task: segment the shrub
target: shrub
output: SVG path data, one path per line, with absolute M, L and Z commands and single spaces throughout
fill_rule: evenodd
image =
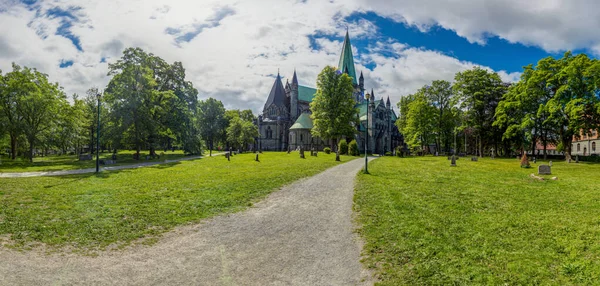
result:
M 323 152 L 327 153 L 325 154 L 330 154 L 331 152 L 331 148 L 327 147 L 326 146 L 323 150 Z
M 392 156 L 392 153 L 388 151 L 389 152 L 385 152 L 385 156 Z
M 348 144 L 344 138 L 343 140 L 341 140 L 338 146 L 339 154 L 342 155 L 347 155 L 348 153 Z
M 397 146 L 396 149 L 396 153 L 397 157 L 403 157 L 403 151 L 401 147 L 402 146 Z
M 353 140 L 349 143 L 348 148 L 349 155 L 354 156 L 359 156 L 360 154 L 357 142 L 355 141 L 357 140 Z

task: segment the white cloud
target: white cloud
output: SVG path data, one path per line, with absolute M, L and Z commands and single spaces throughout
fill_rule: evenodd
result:
M 357 72 L 364 71 L 367 88 L 376 88 L 376 96 L 389 95 L 394 102 L 434 79 L 452 79 L 455 72 L 470 68 L 477 63 L 465 62 L 435 51 L 412 48 L 396 40 L 382 40 L 374 23 L 361 19 L 348 22 L 346 17 L 353 13 L 369 11 L 425 29 L 436 23 L 476 42 L 484 43 L 486 33 L 496 34 L 509 40 L 540 46 L 550 50 L 587 46 L 600 48 L 600 34 L 593 27 L 599 27 L 595 3 L 584 0 L 568 2 L 532 0 L 528 2 L 515 0 L 499 0 L 481 1 L 455 0 L 450 4 L 440 0 L 410 1 L 406 0 L 290 1 L 273 0 L 247 1 L 228 0 L 178 1 L 141 0 L 41 1 L 31 9 L 15 1 L 0 1 L 0 70 L 9 71 L 11 62 L 38 68 L 63 86 L 68 93 L 83 93 L 92 86 L 105 86 L 107 82 L 108 63 L 117 60 L 125 47 L 140 47 L 161 57 L 169 62 L 182 61 L 188 77 L 200 91 L 200 98 L 214 97 L 223 101 L 230 108 L 252 108 L 256 113 L 262 107 L 272 84 L 272 76 L 280 69 L 282 76 L 289 78 L 296 67 L 301 84 L 314 86 L 317 74 L 326 65 L 337 65 L 343 35 L 347 27 L 353 39 L 368 39 L 374 43 L 362 53 L 356 53 Z M 65 17 L 47 17 L 47 12 L 55 6 L 67 11 L 71 7 L 81 7 L 69 21 L 71 34 L 79 39 L 82 51 L 78 51 L 70 39 L 56 34 Z M 316 38 L 319 49 L 312 49 L 309 35 L 338 35 L 338 40 Z M 500 71 L 500 75 L 507 81 L 517 79 L 519 74 Z M 75 63 L 67 68 L 58 68 L 61 60 L 71 60 Z

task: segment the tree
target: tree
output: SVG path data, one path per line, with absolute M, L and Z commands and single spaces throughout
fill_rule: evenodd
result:
M 43 74 L 35 69 L 21 68 L 17 65 L 13 65 L 13 71 L 9 77 L 9 93 L 14 93 L 14 98 L 15 110 L 18 115 L 20 122 L 19 126 L 26 138 L 29 145 L 29 158 L 32 163 L 33 159 L 35 146 L 39 139 L 40 134 L 54 123 L 56 119 L 56 114 L 60 114 L 60 108 L 66 106 L 66 97 L 64 93 L 57 83 L 53 84 L 48 81 L 47 75 Z
M 433 114 L 433 120 L 435 123 L 434 129 L 432 130 L 436 137 L 435 140 L 437 150 L 441 150 L 442 143 L 447 151 L 448 150 L 453 136 L 454 122 L 455 122 L 451 110 L 454 101 L 453 96 L 452 86 L 450 82 L 443 80 L 434 80 L 432 84 L 426 87 L 425 94 L 429 102 L 436 110 L 435 114 Z
M 496 107 L 501 100 L 508 86 L 502 82 L 501 78 L 497 73 L 488 71 L 479 67 L 475 67 L 472 69 L 460 72 L 455 75 L 455 82 L 453 86 L 453 90 L 457 97 L 457 101 L 465 113 L 465 124 L 470 127 L 473 127 L 476 136 L 477 148 L 479 155 L 483 157 L 483 149 L 484 145 L 494 145 L 497 150 L 497 143 L 494 138 L 501 137 L 501 132 L 493 126 Z
M 123 141 L 134 146 L 138 154 L 142 148 L 147 147 L 153 156 L 158 145 L 167 146 L 176 141 L 183 145 L 185 151 L 192 154 L 201 152 L 199 138 L 198 123 L 196 119 L 197 106 L 197 91 L 190 82 L 185 81 L 185 71 L 179 61 L 171 65 L 155 55 L 149 54 L 138 48 L 130 48 L 125 50 L 122 58 L 113 64 L 109 64 L 109 76 L 113 76 L 105 92 L 106 98 L 116 133 Z
M 430 136 L 436 125 L 435 117 L 436 109 L 431 105 L 429 103 L 425 94 L 426 88 L 422 88 L 416 93 L 410 96 L 411 100 L 405 108 L 406 115 L 401 119 L 406 121 L 402 122 L 397 122 L 397 126 L 403 128 L 401 130 L 408 145 L 413 148 L 419 147 L 424 153 L 431 140 Z
M 25 88 L 27 80 L 24 74 L 21 73 L 21 68 L 17 65 L 13 63 L 12 67 L 13 71 L 6 74 L 0 78 L 0 112 L 3 116 L 2 120 L 4 128 L 9 135 L 10 139 L 11 159 L 16 159 L 18 144 L 18 140 L 21 134 L 23 134 L 22 122 L 22 118 L 19 112 L 19 105 L 22 101 L 21 98 L 25 96 L 27 91 Z
M 597 129 L 599 125 L 599 121 L 597 109 L 599 102 L 598 94 L 600 90 L 598 88 L 598 80 L 600 68 L 597 60 L 592 60 L 586 54 L 581 54 L 573 57 L 571 53 L 567 52 L 562 59 L 554 61 L 548 68 L 544 67 L 543 72 L 548 74 L 548 81 L 547 85 L 553 95 L 546 105 L 546 110 L 548 113 L 547 123 L 559 137 L 559 147 L 565 151 L 566 159 L 571 160 L 571 144 L 574 137 L 579 137 L 582 131 L 585 133 L 589 133 L 591 129 Z
M 225 109 L 222 102 L 212 98 L 208 98 L 207 100 L 198 102 L 198 120 L 201 136 L 205 141 L 212 157 L 212 151 L 214 147 L 214 141 L 222 134 L 222 130 L 226 128 Z
M 258 130 L 256 126 L 250 121 L 245 120 L 238 116 L 234 116 L 231 120 L 227 129 L 227 140 L 230 144 L 243 150 L 245 149 L 244 146 L 253 142 L 258 135 Z
M 334 139 L 333 146 L 337 147 L 337 143 L 342 136 L 351 137 L 353 136 L 358 125 L 358 110 L 355 106 L 355 102 L 353 98 L 353 91 L 352 78 L 346 74 L 336 70 L 336 67 L 326 66 L 318 76 L 317 81 L 317 91 L 310 106 L 312 112 L 311 117 L 314 126 L 311 132 L 314 137 L 318 137 L 326 139 Z M 339 161 L 339 149 L 336 153 L 336 161 Z

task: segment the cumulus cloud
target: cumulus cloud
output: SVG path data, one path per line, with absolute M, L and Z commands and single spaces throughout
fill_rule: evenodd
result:
M 368 40 L 371 44 L 360 52 L 354 48 L 357 71 L 363 71 L 367 87 L 377 89 L 376 96 L 390 96 L 393 102 L 435 79 L 451 80 L 456 72 L 473 67 L 478 63 L 466 62 L 439 52 L 411 47 L 397 40 L 383 38 L 376 24 L 361 18 L 349 21 L 349 15 L 370 12 L 426 30 L 434 24 L 450 29 L 473 42 L 484 44 L 488 35 L 497 35 L 510 41 L 539 46 L 549 51 L 585 47 L 600 50 L 600 34 L 588 27 L 599 27 L 598 3 L 590 0 L 567 1 L 471 0 L 442 1 L 438 0 L 390 0 L 298 1 L 264 0 L 258 1 L 218 0 L 188 1 L 134 0 L 127 1 L 105 0 L 78 1 L 74 0 L 26 2 L 7 0 L 0 2 L 0 70 L 9 71 L 11 62 L 38 68 L 63 86 L 68 93 L 83 93 L 92 86 L 104 87 L 107 83 L 108 63 L 116 61 L 126 47 L 140 47 L 161 57 L 169 62 L 182 61 L 188 77 L 200 91 L 199 98 L 213 97 L 222 100 L 228 108 L 249 108 L 258 113 L 264 103 L 277 71 L 287 80 L 296 68 L 301 84 L 314 86 L 317 74 L 326 65 L 337 65 L 343 36 L 348 28 L 352 38 Z M 504 81 L 517 81 L 520 73 L 499 71 Z

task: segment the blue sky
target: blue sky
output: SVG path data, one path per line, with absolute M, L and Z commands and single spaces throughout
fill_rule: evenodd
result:
M 0 2 L 0 70 L 9 72 L 12 62 L 38 69 L 62 85 L 67 94 L 82 94 L 92 87 L 104 88 L 110 79 L 107 75 L 108 64 L 117 60 L 126 47 L 140 47 L 170 62 L 181 61 L 186 69 L 186 76 L 199 91 L 199 99 L 213 97 L 223 101 L 228 108 L 248 108 L 260 112 L 278 70 L 286 81 L 297 69 L 300 83 L 314 87 L 317 75 L 325 65 L 337 65 L 345 32 L 349 30 L 355 53 L 356 71 L 364 71 L 367 90 L 373 88 L 379 96 L 390 97 L 393 102 L 438 78 L 452 81 L 455 73 L 477 65 L 498 72 L 505 82 L 517 80 L 523 67 L 547 56 L 560 57 L 567 50 L 597 56 L 600 51 L 600 2 L 593 0 L 528 0 L 455 0 L 450 2 L 442 0 L 247 0 L 211 0 L 195 1 L 133 0 L 129 1 L 101 0 L 80 1 L 74 0 L 6 0 Z

